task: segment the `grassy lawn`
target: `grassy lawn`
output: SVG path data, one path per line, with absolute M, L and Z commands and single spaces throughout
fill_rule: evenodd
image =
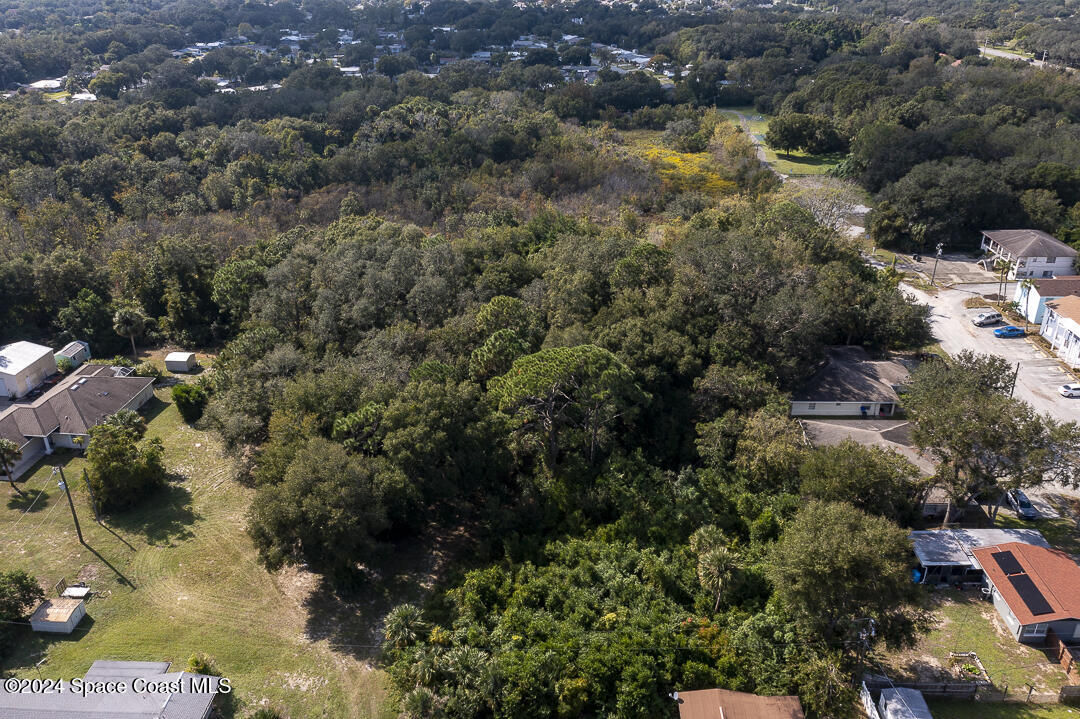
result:
M 24 568 L 49 588 L 60 579 L 87 581 L 96 593 L 87 606 L 87 616 L 71 636 L 48 636 L 25 631 L 17 635 L 14 648 L 0 668 L 20 676 L 36 676 L 34 664 L 44 658 L 40 673 L 47 678 L 81 677 L 95 659 L 170 661 L 181 669 L 193 652 L 209 654 L 219 672 L 231 678 L 235 696 L 227 715 L 246 716 L 258 705 L 274 706 L 290 717 L 392 717 L 386 709 L 382 674 L 360 659 L 337 651 L 326 641 L 309 640 L 312 612 L 308 604 L 315 581 L 301 572 L 268 573 L 258 565 L 254 549 L 244 532 L 245 513 L 253 491 L 234 482 L 230 464 L 214 435 L 187 427 L 170 401 L 162 388 L 143 410 L 150 419 L 148 435 L 164 440 L 171 481 L 167 490 L 140 508 L 106 519 L 106 526 L 95 524 L 81 473 L 85 461 L 71 452 L 50 456 L 49 463 L 64 467 L 88 547 L 79 545 L 65 498 L 58 489 L 49 465 L 39 464 L 23 485 L 32 498 L 0 497 L 0 569 Z
M 767 161 L 777 173 L 785 175 L 819 175 L 827 173 L 838 165 L 845 157 L 845 153 L 832 153 L 820 155 L 812 155 L 799 151 L 778 153 L 766 144 L 765 148 Z
M 1080 715 L 1080 707 L 1074 707 L 1058 704 L 1017 703 L 1013 702 L 1001 703 L 927 699 L 927 703 L 935 719 L 1077 719 Z
M 738 106 L 740 107 L 721 108 L 721 112 L 739 123 L 738 112 L 746 117 L 750 132 L 765 150 L 766 160 L 776 173 L 787 175 L 815 175 L 826 174 L 843 160 L 845 153 L 832 153 L 824 155 L 812 155 L 797 151 L 790 153 L 778 153 L 764 142 L 764 136 L 768 129 L 770 115 L 760 113 L 751 106 Z
M 1056 692 L 1068 681 L 1064 670 L 1039 649 L 1020 644 L 1008 633 L 1002 620 L 990 603 L 982 600 L 977 592 L 942 591 L 933 595 L 934 629 L 920 640 L 917 646 L 909 650 L 890 653 L 882 657 L 883 664 L 891 668 L 890 676 L 939 682 L 950 669 L 950 652 L 976 652 L 995 686 L 999 688 L 1034 684 L 1036 693 Z

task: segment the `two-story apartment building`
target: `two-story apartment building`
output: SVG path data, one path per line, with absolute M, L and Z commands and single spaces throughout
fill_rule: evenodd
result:
M 995 260 L 1004 260 L 1009 264 L 1008 279 L 1047 278 L 1074 274 L 1077 251 L 1043 231 L 1028 229 L 1016 230 L 983 230 L 981 248 L 992 255 Z M 993 263 L 987 263 L 988 269 L 992 269 Z
M 1080 295 L 1080 275 L 1072 275 L 1043 279 L 1033 279 L 1017 283 L 1013 298 L 1017 305 L 1020 312 L 1029 322 L 1041 325 L 1045 312 L 1046 303 L 1072 295 Z
M 1053 350 L 1064 362 L 1073 367 L 1080 367 L 1080 297 L 1073 295 L 1046 303 L 1044 316 L 1040 329 L 1040 334 L 1049 341 Z

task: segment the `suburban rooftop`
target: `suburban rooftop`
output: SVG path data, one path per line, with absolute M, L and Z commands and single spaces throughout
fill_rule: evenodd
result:
M 1080 296 L 1070 295 L 1047 303 L 1047 306 L 1054 310 L 1057 314 L 1080 323 Z
M 873 401 L 896 402 L 899 398 L 893 386 L 907 382 L 909 375 L 908 367 L 896 360 L 872 360 L 863 348 L 845 346 L 828 348 L 826 364 L 792 397 L 797 401 L 841 402 L 846 401 Z
M 973 553 L 984 571 L 1021 624 L 1043 623 L 1063 619 L 1080 618 L 1080 565 L 1069 555 L 1059 550 L 1017 542 L 1011 542 L 1002 544 L 974 549 Z M 1009 578 L 1025 573 L 1050 606 L 1051 612 L 1035 614 L 1024 600 Z M 1019 571 L 1002 566 L 993 555 L 1008 551 L 1019 565 Z
M 962 564 L 971 561 L 971 551 L 976 548 L 1016 542 L 1049 548 L 1049 544 L 1038 530 L 1019 528 L 1015 529 L 958 529 L 920 530 L 912 531 L 909 535 L 913 541 L 915 554 L 923 566 Z
M 49 347 L 25 341 L 19 341 L 0 347 L 0 371 L 10 374 L 17 374 L 45 356 L 53 354 L 53 350 Z
M 1031 229 L 1015 229 L 1011 230 L 985 230 L 981 233 L 1017 257 L 1052 257 L 1077 256 L 1077 251 L 1044 231 Z

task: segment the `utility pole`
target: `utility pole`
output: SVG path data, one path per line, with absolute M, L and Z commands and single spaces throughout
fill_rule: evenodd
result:
M 938 242 L 936 246 L 936 254 L 934 266 L 931 281 L 931 285 L 934 285 L 936 276 L 936 272 L 940 258 L 942 255 L 943 247 L 943 243 Z
M 1021 363 L 1018 360 L 1010 388 L 1010 392 L 1009 396 L 1012 397 L 1015 389 L 1016 384 Z
M 65 491 L 80 543 L 85 546 L 85 542 L 81 530 L 72 498 L 61 467 L 55 467 L 56 471 L 60 474 L 61 479 L 58 486 Z
M 92 509 L 93 509 L 96 521 L 101 525 L 101 521 L 97 503 L 88 474 L 85 468 L 82 471 L 83 478 L 86 484 L 91 499 Z

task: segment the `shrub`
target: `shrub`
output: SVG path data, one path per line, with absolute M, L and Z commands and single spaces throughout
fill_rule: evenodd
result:
M 163 446 L 160 439 L 155 438 L 140 444 L 137 429 L 122 422 L 107 422 L 90 429 L 90 441 L 87 453 L 90 483 L 96 499 L 104 509 L 124 509 L 134 506 L 147 496 L 157 491 L 165 485 L 165 471 L 163 463 Z
M 152 377 L 156 379 L 160 378 L 163 372 L 155 365 L 151 362 L 145 361 L 135 367 L 135 375 L 143 377 Z
M 60 357 L 56 362 L 58 372 L 65 375 L 71 372 L 74 368 L 74 363 L 67 357 Z
M 186 670 L 187 672 L 206 675 L 217 676 L 218 674 L 211 657 L 201 653 L 191 655 L 188 660 Z
M 185 422 L 191 424 L 200 419 L 207 403 L 208 397 L 204 389 L 196 385 L 188 384 L 178 384 L 172 388 L 171 396 Z

